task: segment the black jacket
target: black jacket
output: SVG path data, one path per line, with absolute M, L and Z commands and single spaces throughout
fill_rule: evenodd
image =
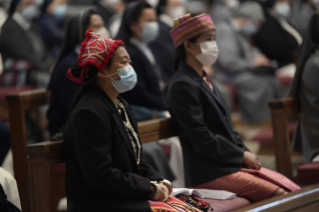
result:
M 133 67 L 136 72 L 138 77 L 138 81 L 135 87 L 130 91 L 121 94 L 121 96 L 131 104 L 142 106 L 146 107 L 150 109 L 165 110 L 167 109 L 164 103 L 164 97 L 160 88 L 159 83 L 159 79 L 155 71 L 154 67 L 149 61 L 145 55 L 134 45 L 130 43 L 126 43 L 126 49 L 131 58 Z M 164 72 L 162 67 L 162 63 L 154 50 L 150 48 L 153 54 L 164 82 L 166 83 L 170 80 L 171 74 Z
M 67 115 L 69 114 L 69 111 L 77 94 L 81 91 L 82 85 L 76 83 L 72 81 L 67 78 L 67 71 L 71 68 L 77 63 L 77 59 L 78 55 L 73 51 L 64 57 L 62 61 L 58 65 L 56 69 L 51 76 L 51 82 L 49 86 L 49 90 L 51 91 L 50 102 L 50 107 L 47 113 L 47 117 L 49 122 L 48 127 L 49 132 L 51 137 L 55 135 L 65 123 Z
M 74 110 L 66 127 L 64 138 L 66 157 L 66 192 L 68 200 L 68 212 L 83 212 L 92 211 L 96 212 L 113 211 L 123 211 L 150 212 L 148 200 L 152 192 L 150 180 L 162 180 L 163 178 L 158 172 L 154 171 L 150 165 L 141 158 L 140 168 L 137 166 L 131 142 L 121 117 L 118 113 L 114 104 L 104 92 L 99 87 L 95 86 L 84 94 Z M 121 97 L 120 99 L 124 104 L 131 122 L 135 130 L 139 130 L 128 105 Z
M 211 81 L 214 91 L 213 93 L 206 83 L 196 72 L 191 66 L 184 62 L 180 62 L 179 68 L 173 77 L 168 88 L 167 95 L 167 103 L 178 133 L 182 146 L 184 162 L 186 186 L 190 187 L 199 185 L 238 171 L 242 164 L 244 151 L 248 151 L 237 132 L 233 130 L 230 114 L 227 110 L 227 107 L 217 87 Z

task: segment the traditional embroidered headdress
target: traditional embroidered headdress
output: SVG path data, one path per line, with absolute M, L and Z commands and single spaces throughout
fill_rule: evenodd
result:
M 90 65 L 94 66 L 101 72 L 103 71 L 112 58 L 115 51 L 119 46 L 125 44 L 120 40 L 113 40 L 102 36 L 98 34 L 93 32 L 92 30 L 88 30 L 85 35 L 86 35 L 86 39 L 82 42 L 80 55 L 78 57 L 78 66 L 82 68 L 81 74 L 78 78 L 74 77 L 72 73 L 72 69 L 69 69 L 67 73 L 67 77 L 71 80 L 77 83 L 82 84 L 88 83 L 94 80 L 96 76 L 89 80 L 86 80 Z
M 185 41 L 189 39 L 212 30 L 216 30 L 215 26 L 210 16 L 206 14 L 203 14 L 193 17 L 192 18 L 190 14 L 187 14 L 179 18 L 174 19 L 174 27 L 170 32 L 172 39 L 174 43 L 175 47 L 177 47 Z

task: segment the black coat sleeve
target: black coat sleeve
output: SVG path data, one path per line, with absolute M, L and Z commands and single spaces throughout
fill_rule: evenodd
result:
M 168 102 L 169 108 L 173 115 L 174 120 L 177 124 L 183 133 L 185 133 L 187 138 L 191 141 L 195 151 L 217 162 L 225 165 L 240 166 L 242 165 L 244 151 L 231 141 L 224 137 L 213 133 L 206 125 L 203 117 L 204 117 L 196 86 L 184 81 L 179 81 L 174 84 L 171 87 L 168 94 Z
M 106 119 L 90 109 L 81 109 L 74 114 L 70 130 L 72 133 L 74 140 L 73 146 L 82 171 L 89 185 L 93 188 L 103 193 L 114 196 L 123 197 L 133 197 L 149 199 L 152 192 L 150 180 L 136 174 L 130 173 L 124 173 L 119 169 L 112 167 L 112 134 L 110 118 Z M 107 116 L 111 117 L 111 113 Z

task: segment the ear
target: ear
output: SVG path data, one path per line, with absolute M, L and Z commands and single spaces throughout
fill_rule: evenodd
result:
M 138 34 L 139 29 L 138 28 L 138 24 L 133 22 L 132 24 L 131 22 L 130 28 L 131 32 L 136 33 L 134 34 Z
M 185 41 L 183 45 L 184 45 L 185 50 L 188 52 L 192 52 L 193 46 L 195 44 L 190 43 L 192 42 L 186 41 Z
M 106 74 L 102 71 L 101 73 L 100 70 L 97 74 L 97 77 L 102 78 L 107 78 L 108 77 L 107 74 Z M 103 71 L 108 71 L 106 69 Z

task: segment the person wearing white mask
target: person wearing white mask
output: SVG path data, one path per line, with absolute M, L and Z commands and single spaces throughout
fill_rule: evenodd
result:
M 45 8 L 45 12 L 41 17 L 39 22 L 43 37 L 47 47 L 48 47 L 51 53 L 54 58 L 57 58 L 64 35 L 65 31 L 65 23 L 64 19 L 66 15 L 67 9 L 67 7 L 66 0 L 54 0 Z
M 278 69 L 288 65 L 294 64 L 299 47 L 302 42 L 302 38 L 299 33 L 290 22 L 288 19 L 289 14 L 291 14 L 291 6 L 290 5 L 291 1 L 287 0 L 267 0 L 264 4 L 264 12 L 266 21 L 262 24 L 256 36 L 256 45 L 266 57 L 278 64 Z M 291 78 L 295 74 L 293 69 Z
M 240 4 L 240 0 L 217 0 L 212 2 L 214 3 L 212 4 L 210 14 L 215 23 L 216 24 L 232 16 L 233 12 L 237 9 Z
M 122 40 L 126 44 L 126 49 L 130 56 L 132 61 L 132 66 L 137 73 L 138 81 L 135 87 L 131 90 L 120 95 L 129 102 L 137 121 L 141 121 L 165 117 L 167 113 L 167 108 L 164 102 L 163 93 L 165 86 L 169 81 L 174 72 L 163 68 L 168 59 L 159 54 L 160 49 L 152 48 L 151 43 L 153 41 L 158 37 L 159 27 L 156 12 L 151 6 L 151 5 L 145 2 L 132 2 L 127 5 L 123 15 L 121 26 L 116 39 Z M 150 143 L 144 145 L 144 155 L 146 159 L 155 169 L 159 171 L 168 179 L 172 181 L 176 178 L 175 177 L 169 165 L 166 157 L 158 143 Z
M 214 24 L 209 15 L 203 14 L 193 17 L 189 14 L 174 20 L 175 26 L 170 33 L 177 49 L 176 58 L 176 72 L 169 85 L 166 93 L 167 103 L 178 135 L 182 146 L 185 172 L 185 179 L 186 187 L 205 189 L 212 189 L 225 190 L 236 193 L 240 197 L 255 201 L 263 200 L 273 196 L 284 194 L 301 188 L 283 176 L 284 180 L 279 180 L 281 183 L 286 182 L 293 186 L 288 189 L 271 177 L 279 174 L 267 169 L 263 168 L 256 155 L 250 152 L 243 142 L 239 135 L 233 128 L 230 114 L 218 88 L 213 82 L 209 80 L 205 71 L 203 71 L 204 66 L 210 66 L 215 63 L 222 49 L 215 41 L 217 29 Z
M 268 101 L 274 99 L 282 97 L 283 93 L 283 89 L 279 81 L 275 78 L 274 73 L 275 70 L 272 66 L 271 61 L 256 48 L 251 45 L 250 38 L 258 32 L 260 26 L 265 19 L 263 10 L 259 3 L 249 1 L 240 5 L 232 17 L 225 20 L 217 24 L 216 41 L 220 49 L 219 57 L 214 65 L 215 75 L 219 80 L 232 84 L 236 87 L 239 106 L 242 121 L 249 124 L 261 122 L 265 122 L 270 120 L 270 111 L 268 107 Z

